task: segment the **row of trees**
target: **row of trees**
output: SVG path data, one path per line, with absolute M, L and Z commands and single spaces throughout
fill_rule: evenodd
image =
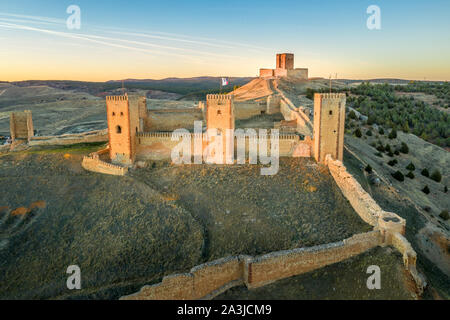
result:
M 388 84 L 376 85 L 372 85 L 368 83 L 364 83 L 349 90 L 359 97 L 347 97 L 347 103 L 361 113 L 368 116 L 367 123 L 369 125 L 376 124 L 402 131 L 406 133 L 412 133 L 427 141 L 443 147 L 450 147 L 450 118 L 448 114 L 434 108 L 429 107 L 422 101 L 414 100 L 414 97 L 399 97 L 395 95 L 394 87 Z

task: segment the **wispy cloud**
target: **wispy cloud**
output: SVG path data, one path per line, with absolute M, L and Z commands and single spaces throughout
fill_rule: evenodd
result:
M 25 15 L 8 13 L 0 12 L 0 19 L 2 15 L 3 16 L 11 17 L 15 18 L 26 19 L 21 21 L 26 21 L 32 23 L 33 21 L 48 24 L 54 24 L 56 25 L 61 24 L 65 24 L 65 20 L 63 19 L 54 18 L 37 16 Z

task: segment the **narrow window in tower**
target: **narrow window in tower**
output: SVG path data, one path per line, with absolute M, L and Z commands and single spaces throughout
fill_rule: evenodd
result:
M 332 115 L 332 110 L 330 110 L 329 113 L 329 115 Z
M 115 112 L 112 112 L 112 116 L 115 116 Z
M 116 128 L 116 132 L 117 134 L 121 134 L 122 130 L 121 126 L 118 125 Z
M 217 114 L 220 115 L 222 114 L 220 109 L 219 111 L 218 109 Z

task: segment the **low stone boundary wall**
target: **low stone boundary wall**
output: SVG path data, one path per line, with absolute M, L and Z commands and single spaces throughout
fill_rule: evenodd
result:
M 103 130 L 99 130 L 93 131 L 77 134 L 67 134 L 56 136 L 36 136 L 29 139 L 28 145 L 31 146 L 54 145 L 67 145 L 84 143 L 103 142 L 108 142 L 108 133 L 107 128 Z
M 99 159 L 99 155 L 108 153 L 110 149 L 104 149 L 100 151 L 92 154 L 88 156 L 84 156 L 82 162 L 82 167 L 86 170 L 94 172 L 113 175 L 124 176 L 128 172 L 128 168 L 120 166 L 105 162 Z
M 249 271 L 248 288 L 254 288 L 263 286 L 278 280 L 305 273 L 332 264 L 339 262 L 360 254 L 383 243 L 383 237 L 379 231 L 371 231 L 371 232 L 355 235 L 350 238 L 338 242 L 306 248 L 302 248 L 272 253 L 253 259 L 249 267 Z
M 234 286 L 245 284 L 249 288 L 256 288 L 281 279 L 308 272 L 346 259 L 364 252 L 372 248 L 383 244 L 383 237 L 378 230 L 366 233 L 358 234 L 339 242 L 311 247 L 276 252 L 256 257 L 242 255 L 224 258 L 203 264 L 193 268 L 189 273 L 171 275 L 163 278 L 162 282 L 151 286 L 145 286 L 137 293 L 122 297 L 123 300 L 149 300 L 172 299 L 176 300 L 191 299 L 210 299 Z
M 394 213 L 385 211 L 378 205 L 375 201 L 361 186 L 352 175 L 348 173 L 342 162 L 337 160 L 333 160 L 330 155 L 326 155 L 326 162 L 331 174 L 344 195 L 349 201 L 354 209 L 362 219 L 379 230 L 384 239 L 383 242 L 387 245 L 391 245 L 397 249 L 403 256 L 403 262 L 406 268 L 410 273 L 416 284 L 419 294 L 421 294 L 426 285 L 425 278 L 416 270 L 416 263 L 417 255 L 408 240 L 404 237 L 406 225 L 406 220 Z
M 346 198 L 348 199 L 352 206 L 361 218 L 367 223 L 373 226 L 378 226 L 378 220 L 383 211 L 379 205 L 373 199 L 361 186 L 352 175 L 347 172 L 346 168 L 341 161 L 334 160 L 327 154 L 326 162 L 332 176 Z

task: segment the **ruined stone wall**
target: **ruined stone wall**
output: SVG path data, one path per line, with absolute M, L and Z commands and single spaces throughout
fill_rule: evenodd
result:
M 262 104 L 258 102 L 254 101 L 236 101 L 234 102 L 235 110 L 235 118 L 238 119 L 247 119 L 261 114 L 266 112 L 267 108 L 267 104 L 266 103 Z
M 234 286 L 244 284 L 249 288 L 256 288 L 281 279 L 311 271 L 346 259 L 364 252 L 374 247 L 382 244 L 383 238 L 379 231 L 372 231 L 367 233 L 359 234 L 345 240 L 334 243 L 305 248 L 281 251 L 255 257 L 247 256 L 233 256 L 209 262 L 193 268 L 189 273 L 172 275 L 164 278 L 161 283 L 150 286 L 144 286 L 139 292 L 120 298 L 126 300 L 150 300 L 173 299 L 177 300 L 190 299 L 210 299 Z
M 31 137 L 28 143 L 29 146 L 52 145 L 68 145 L 84 143 L 104 142 L 108 142 L 108 129 L 100 130 L 93 131 L 77 134 L 67 134 L 56 136 L 39 136 Z
M 300 79 L 303 80 L 308 80 L 308 69 L 306 68 L 296 68 L 292 70 L 287 70 L 287 77 Z
M 237 285 L 242 284 L 242 280 L 244 276 L 244 258 L 235 256 L 220 259 L 197 266 L 191 269 L 189 273 L 171 275 L 163 278 L 162 282 L 151 286 L 145 286 L 137 293 L 127 296 L 122 297 L 123 300 L 164 300 L 168 299 L 177 300 L 188 300 L 206 298 L 212 294 L 218 294 L 233 285 Z
M 343 194 L 349 201 L 352 206 L 361 218 L 367 223 L 373 226 L 377 226 L 379 217 L 381 216 L 383 211 L 379 205 L 373 199 L 361 186 L 351 174 L 346 169 L 342 161 L 334 160 L 329 156 L 327 158 L 327 164 L 331 174 Z
M 274 71 L 273 69 L 269 69 L 261 68 L 260 71 L 260 78 L 272 78 L 274 75 Z
M 193 109 L 168 109 L 148 110 L 147 116 L 144 120 L 143 132 L 168 131 L 173 131 L 177 129 L 184 128 L 188 130 L 193 130 L 194 126 L 194 121 L 202 121 L 204 120 L 202 109 L 197 108 Z
M 266 285 L 275 281 L 296 275 L 305 273 L 349 258 L 360 254 L 372 248 L 382 244 L 383 238 L 379 231 L 371 231 L 371 232 L 355 235 L 350 238 L 338 242 L 306 248 L 302 248 L 272 253 L 255 258 L 248 267 L 249 278 L 247 283 L 249 288 L 254 288 Z
M 99 153 L 95 153 L 88 156 L 84 156 L 82 162 L 82 167 L 86 170 L 99 173 L 113 175 L 123 176 L 128 172 L 127 168 L 105 162 L 99 159 Z M 106 151 L 109 152 L 109 150 Z
M 29 140 L 30 138 L 34 136 L 34 131 L 32 119 L 32 115 L 31 111 L 27 110 L 23 112 L 12 112 L 10 116 L 10 131 L 11 137 L 13 141 L 17 139 Z
M 275 94 L 267 97 L 267 101 L 266 110 L 267 114 L 274 114 L 280 112 L 280 105 L 281 99 L 280 95 L 276 94 Z

